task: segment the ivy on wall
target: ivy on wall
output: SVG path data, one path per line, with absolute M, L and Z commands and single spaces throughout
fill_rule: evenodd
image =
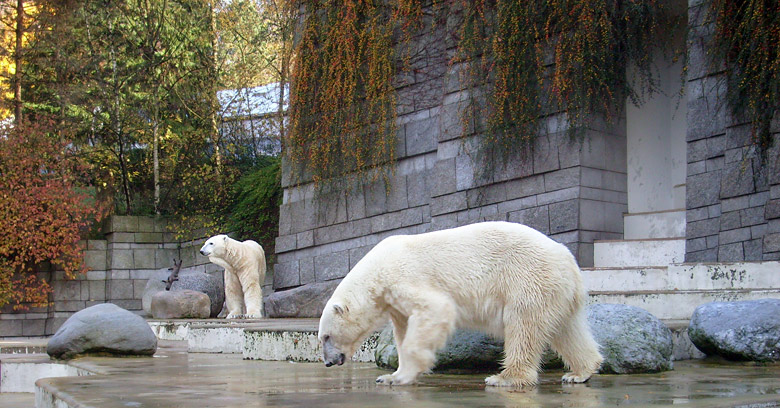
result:
M 372 170 L 393 161 L 396 132 L 396 95 L 392 80 L 401 69 L 407 68 L 403 51 L 396 55 L 397 45 L 424 31 L 420 26 L 445 21 L 458 47 L 452 62 L 467 64 L 465 81 L 474 101 L 463 122 L 484 121 L 486 133 L 482 149 L 507 156 L 528 145 L 539 132 L 541 120 L 548 114 L 563 111 L 567 113 L 568 129 L 574 134 L 590 125 L 593 119 L 619 119 L 626 97 L 638 105 L 646 95 L 659 91 L 653 53 L 663 48 L 672 32 L 668 28 L 676 24 L 661 0 L 540 0 L 524 2 L 512 0 L 436 0 L 424 2 L 409 0 L 298 0 L 302 13 L 291 81 L 290 132 L 285 147 L 296 174 L 310 174 L 315 182 L 337 179 L 345 175 L 377 175 Z M 629 82 L 626 77 L 626 70 L 631 64 L 637 77 Z M 448 14 L 429 19 L 421 18 L 426 14 Z
M 776 0 L 712 0 L 710 11 L 715 24 L 715 34 L 710 54 L 712 65 L 721 66 L 725 61 L 727 72 L 727 100 L 733 115 L 752 123 L 754 142 L 764 150 L 772 145 L 771 128 L 772 119 L 780 112 L 780 34 L 780 3 Z
M 329 181 L 347 174 L 364 175 L 370 170 L 394 159 L 396 126 L 395 122 L 396 96 L 391 82 L 395 73 L 393 43 L 394 14 L 382 1 L 350 0 L 304 0 L 300 37 L 297 41 L 296 55 L 291 76 L 290 134 L 285 147 L 297 174 L 309 173 L 315 182 Z M 411 11 L 413 1 L 398 0 Z
M 486 118 L 487 135 L 483 147 L 505 157 L 529 146 L 534 137 L 544 130 L 541 118 L 557 112 L 566 112 L 567 130 L 572 135 L 578 134 L 595 120 L 613 121 L 620 117 L 627 98 L 638 106 L 645 97 L 660 91 L 654 53 L 662 52 L 673 32 L 670 28 L 680 24 L 663 2 L 654 0 L 633 1 L 611 0 L 554 0 L 523 2 L 507 0 L 460 0 L 466 13 L 461 31 L 459 60 L 470 64 L 467 80 L 474 88 L 486 83 L 488 91 L 483 103 L 477 102 L 469 112 L 473 119 Z M 670 58 L 680 58 L 681 50 L 667 50 Z M 626 69 L 633 67 L 634 78 L 627 78 Z

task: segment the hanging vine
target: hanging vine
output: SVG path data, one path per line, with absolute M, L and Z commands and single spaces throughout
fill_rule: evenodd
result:
M 393 23 L 391 11 L 381 1 L 353 0 L 338 0 L 322 1 L 302 1 L 305 10 L 302 35 L 298 42 L 291 80 L 290 135 L 285 146 L 293 164 L 299 170 L 298 174 L 309 173 L 315 182 L 330 181 L 347 174 L 362 176 L 394 158 L 396 127 L 395 121 L 396 97 L 391 82 L 395 72 L 392 37 Z
M 483 147 L 491 157 L 506 157 L 522 150 L 543 130 L 542 121 L 546 115 L 566 111 L 567 131 L 574 136 L 601 118 L 612 122 L 621 115 L 626 98 L 639 106 L 645 97 L 660 91 L 652 53 L 661 50 L 672 33 L 669 28 L 679 24 L 659 0 L 554 0 L 523 2 L 507 0 L 460 0 L 461 5 L 465 11 L 460 37 L 460 51 L 456 61 L 470 64 L 467 80 L 473 88 L 487 85 L 488 92 L 484 102 L 474 101 L 466 121 L 486 118 L 486 136 Z M 625 70 L 630 66 L 634 67 L 635 77 L 629 81 Z M 678 58 L 682 50 L 672 50 L 671 58 Z
M 659 91 L 653 53 L 663 48 L 675 22 L 661 0 L 539 0 L 524 2 L 509 0 L 436 0 L 425 2 L 410 0 L 300 0 L 302 20 L 293 71 L 290 116 L 291 131 L 285 147 L 297 174 L 310 174 L 315 182 L 340 179 L 345 175 L 364 176 L 393 161 L 396 132 L 396 94 L 392 82 L 399 69 L 408 68 L 401 44 L 423 31 L 423 14 L 449 13 L 430 20 L 454 22 L 451 34 L 458 38 L 456 56 L 452 62 L 466 64 L 466 81 L 473 100 L 463 123 L 484 122 L 485 137 L 481 147 L 492 157 L 506 157 L 527 147 L 542 128 L 541 124 L 547 115 L 565 112 L 569 132 L 574 135 L 600 118 L 611 120 L 619 118 L 627 98 L 638 105 L 648 95 Z M 626 78 L 626 69 L 631 65 L 637 77 L 630 81 Z
M 751 123 L 754 141 L 762 150 L 772 146 L 771 123 L 780 110 L 780 40 L 780 3 L 776 0 L 713 0 L 710 9 L 715 25 L 715 35 L 710 54 L 712 64 L 719 67 L 724 61 L 727 69 L 727 100 L 734 117 L 743 118 Z

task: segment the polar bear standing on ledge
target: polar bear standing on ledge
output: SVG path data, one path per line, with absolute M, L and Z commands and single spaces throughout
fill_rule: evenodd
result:
M 432 368 L 436 350 L 444 346 L 449 335 L 458 327 L 477 329 L 505 340 L 505 358 L 501 373 L 486 378 L 486 385 L 523 387 L 536 384 L 542 354 L 547 343 L 560 354 L 569 370 L 562 378 L 563 382 L 586 382 L 600 366 L 602 357 L 592 336 L 584 311 L 587 297 L 575 259 L 566 247 L 527 226 L 504 222 L 485 222 L 452 229 L 414 235 L 390 237 L 382 241 L 359 261 L 338 286 L 323 311 L 318 330 L 326 366 L 343 364 L 369 334 L 385 323 L 388 317 L 392 321 L 399 358 L 399 366 L 396 372 L 378 377 L 376 383 L 401 385 L 415 382 L 417 375 Z
M 265 255 L 263 249 L 257 242 L 250 240 L 240 242 L 225 235 L 217 235 L 208 239 L 200 250 L 201 254 L 209 257 L 209 261 L 224 268 L 225 290 L 225 296 L 228 312 L 227 319 L 243 316 L 250 318 L 258 318 L 263 316 L 262 294 L 261 285 L 264 280 L 266 269 Z

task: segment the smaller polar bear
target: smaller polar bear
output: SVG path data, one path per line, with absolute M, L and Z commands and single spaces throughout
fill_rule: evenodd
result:
M 225 269 L 225 296 L 228 312 L 227 318 L 231 319 L 243 316 L 250 318 L 258 318 L 263 316 L 262 292 L 261 285 L 264 280 L 266 269 L 266 263 L 263 248 L 257 242 L 250 240 L 240 242 L 225 235 L 217 235 L 208 239 L 200 250 L 201 254 L 209 257 L 209 261 Z
M 389 319 L 393 325 L 399 360 L 397 372 L 378 377 L 376 383 L 401 385 L 414 383 L 418 375 L 433 367 L 436 350 L 443 346 L 456 327 L 478 329 L 505 340 L 503 371 L 485 379 L 487 386 L 535 386 L 544 348 L 548 343 L 559 354 L 570 371 L 563 376 L 562 382 L 585 382 L 598 370 L 603 359 L 593 338 L 584 311 L 587 297 L 576 261 L 568 249 L 539 232 L 524 225 L 504 222 L 487 222 L 416 235 L 393 236 L 383 240 L 360 260 L 337 287 L 324 308 L 319 327 L 319 336 L 326 366 L 340 365 L 353 354 L 364 339 Z

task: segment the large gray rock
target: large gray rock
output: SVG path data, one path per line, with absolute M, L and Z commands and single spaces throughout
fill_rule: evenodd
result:
M 268 317 L 275 318 L 300 317 L 320 317 L 323 309 L 339 282 L 338 280 L 309 284 L 292 289 L 273 293 L 265 297 L 264 302 L 264 309 Z
M 600 371 L 604 373 L 614 373 L 618 374 L 656 372 L 672 370 L 672 335 L 670 330 L 661 322 L 647 311 L 633 306 L 606 304 L 600 304 L 588 307 L 588 318 L 596 341 L 600 344 L 605 360 Z M 503 341 L 494 339 L 479 332 L 458 329 L 443 349 L 437 352 L 434 371 L 477 371 L 494 370 L 498 367 L 503 356 Z M 392 332 L 392 326 L 388 325 L 380 335 L 375 356 L 378 367 L 395 369 L 398 365 L 398 355 Z M 562 361 L 556 353 L 548 349 L 542 357 L 542 365 L 547 368 L 555 368 L 562 367 Z
M 182 269 L 178 277 L 179 280 L 173 283 L 170 291 L 186 290 L 191 290 L 204 293 L 209 296 L 211 309 L 208 317 L 217 317 L 221 311 L 224 303 L 224 283 L 222 277 L 218 275 L 213 275 L 198 271 Z M 152 315 L 151 305 L 153 296 L 160 291 L 165 291 L 165 281 L 171 272 L 166 268 L 154 272 L 147 282 L 142 299 L 142 306 L 144 311 L 148 317 Z
M 696 308 L 692 316 L 688 330 L 688 335 L 695 346 L 708 355 L 718 355 L 731 360 L 765 361 L 780 361 L 780 299 L 759 299 L 761 300 L 730 302 L 715 302 L 704 304 Z
M 161 291 L 154 294 L 151 303 L 151 309 L 153 318 L 158 319 L 175 319 L 190 318 L 203 319 L 208 318 L 211 312 L 209 296 L 204 293 L 186 289 L 185 290 L 169 291 Z
M 503 357 L 503 341 L 496 339 L 478 331 L 459 329 L 448 339 L 447 345 L 436 353 L 436 362 L 432 370 L 439 372 L 445 371 L 474 372 L 494 371 L 499 368 Z M 398 354 L 394 339 L 392 325 L 388 325 L 380 334 L 375 355 L 376 362 L 379 367 L 397 369 L 398 365 Z M 542 365 L 548 368 L 561 367 L 562 363 L 557 354 L 548 349 L 543 356 Z
M 595 304 L 587 307 L 587 315 L 594 338 L 599 345 L 604 359 L 600 372 L 605 373 L 623 374 L 667 371 L 672 369 L 672 356 L 673 340 L 671 332 L 668 327 L 646 310 L 632 306 L 616 304 Z
M 49 341 L 47 347 L 47 352 L 52 358 L 69 359 L 81 354 L 100 353 L 106 353 L 118 355 L 153 355 L 157 348 L 157 339 L 154 333 L 144 319 L 137 315 L 110 303 L 96 305 L 82 310 L 69 317 Z

